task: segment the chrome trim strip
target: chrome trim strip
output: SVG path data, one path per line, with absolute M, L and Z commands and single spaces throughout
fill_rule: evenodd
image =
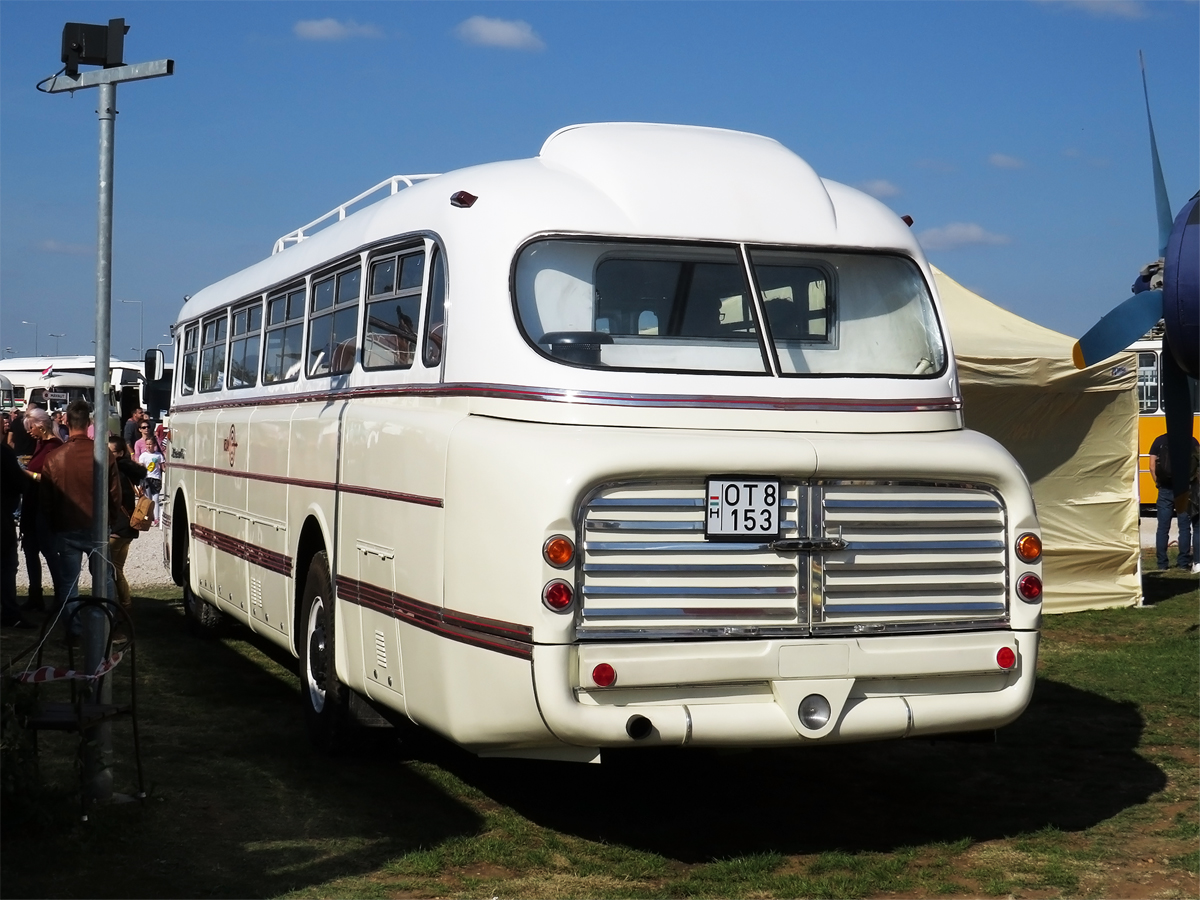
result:
M 827 509 L 844 508 L 917 509 L 978 509 L 999 510 L 1000 506 L 999 502 L 986 500 L 907 500 L 897 499 L 861 500 L 844 500 L 826 499 L 824 504 Z
M 740 587 L 736 586 L 724 587 L 631 586 L 606 586 L 584 585 L 581 592 L 584 597 L 638 597 L 647 596 L 660 597 L 719 598 L 776 596 L 781 597 L 792 597 L 796 595 L 795 587 Z
M 963 402 L 957 397 L 886 399 L 819 399 L 729 395 L 647 394 L 576 390 L 487 383 L 429 383 L 376 387 L 362 387 L 259 395 L 242 399 L 231 397 L 191 404 L 182 398 L 175 399 L 174 412 L 183 412 L 319 402 L 333 402 L 361 398 L 420 396 L 435 397 L 473 397 L 614 406 L 682 408 L 722 408 L 828 412 L 960 412 Z
M 1003 602 L 991 601 L 944 603 L 886 603 L 872 604 L 850 603 L 843 604 L 836 601 L 829 601 L 827 611 L 829 615 L 848 613 L 873 614 L 878 613 L 934 613 L 939 614 L 953 612 L 986 612 L 1003 611 L 1005 607 Z
M 770 573 L 793 574 L 799 570 L 795 564 L 771 564 L 763 563 L 695 565 L 681 564 L 627 564 L 585 563 L 582 568 L 583 572 L 601 575 L 634 574 L 655 574 L 662 573 L 704 575 Z
M 847 541 L 846 550 L 869 551 L 888 551 L 939 550 L 948 551 L 971 550 L 987 550 L 1004 549 L 1006 542 L 997 540 L 971 540 L 927 541 L 914 540 L 916 541 Z
M 733 543 L 698 541 L 658 542 L 598 542 L 588 541 L 583 544 L 584 551 L 603 552 L 652 552 L 675 553 L 711 552 L 722 553 L 764 551 L 770 549 L 770 543 Z
M 590 610 L 586 613 L 586 618 L 690 618 L 713 619 L 754 618 L 795 618 L 795 608 L 790 606 L 771 608 L 645 608 Z
M 704 522 L 649 520 L 644 521 L 628 520 L 593 520 L 589 519 L 584 522 L 585 529 L 596 531 L 644 531 L 704 532 Z
M 605 498 L 596 498 L 587 505 L 592 508 L 613 509 L 673 509 L 688 510 L 705 507 L 705 500 L 701 498 L 629 498 L 625 499 Z
M 682 708 L 685 718 L 685 733 L 682 745 L 686 745 L 691 742 L 693 731 L 693 725 L 691 713 L 687 705 L 683 703 Z

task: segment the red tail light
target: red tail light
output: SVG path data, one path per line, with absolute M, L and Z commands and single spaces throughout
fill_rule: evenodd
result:
M 594 667 L 592 674 L 592 678 L 595 684 L 601 687 L 608 687 L 615 683 L 617 676 L 614 668 L 610 665 L 606 663 L 601 663 Z
M 997 653 L 996 660 L 999 667 L 1006 670 L 1013 668 L 1016 662 L 1016 654 L 1010 647 L 1002 647 Z
M 1018 593 L 1023 600 L 1030 602 L 1037 602 L 1041 597 L 1043 590 L 1043 586 L 1039 577 L 1030 573 L 1021 576 L 1017 584 L 1017 589 Z
M 569 608 L 573 599 L 573 591 L 570 585 L 565 581 L 557 579 L 548 583 L 543 590 L 543 602 L 551 611 L 562 612 Z

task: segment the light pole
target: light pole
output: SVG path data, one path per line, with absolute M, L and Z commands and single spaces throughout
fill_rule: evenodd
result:
M 32 325 L 35 329 L 35 356 L 39 356 L 38 343 L 38 332 L 37 323 L 29 321 L 22 320 L 22 325 Z
M 56 341 L 56 349 L 55 356 L 59 356 L 59 339 L 63 336 L 65 336 L 65 333 L 49 333 L 49 336 L 54 337 Z
M 99 125 L 96 294 L 95 402 L 93 412 L 97 434 L 103 434 L 108 427 L 109 410 L 112 280 L 112 263 L 116 92 L 117 84 L 173 75 L 173 59 L 126 65 L 123 60 L 125 21 L 120 18 L 109 20 L 107 26 L 81 23 L 66 23 L 61 41 L 63 69 L 39 83 L 37 89 L 54 94 L 97 88 L 96 112 Z M 86 795 L 91 801 L 112 799 L 111 752 L 111 723 L 104 722 L 85 731 L 88 740 L 83 760 Z M 104 602 L 112 600 L 109 584 L 108 524 L 104 515 L 93 516 L 93 596 Z M 90 609 L 84 617 L 81 640 L 84 672 L 95 672 L 102 661 L 107 633 L 107 619 L 99 609 Z M 105 441 L 96 440 L 93 449 L 92 509 L 107 509 L 109 477 L 109 455 Z M 92 688 L 91 699 L 102 704 L 112 703 L 112 680 L 105 676 Z M 81 72 L 80 65 L 102 67 L 96 70 Z
M 140 357 L 143 354 L 144 344 L 144 326 L 143 305 L 141 300 L 119 300 L 124 304 L 137 304 L 139 307 L 139 319 L 140 323 L 139 342 L 138 353 Z

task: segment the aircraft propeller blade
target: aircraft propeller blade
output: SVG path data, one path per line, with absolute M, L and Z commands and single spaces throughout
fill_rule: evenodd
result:
M 1075 366 L 1082 369 L 1108 358 L 1122 351 L 1144 334 L 1162 318 L 1162 290 L 1155 290 L 1134 294 L 1108 313 L 1077 341 L 1073 349 L 1072 355 Z
M 1158 257 L 1165 257 L 1174 218 L 1168 198 L 1154 132 L 1150 109 L 1144 59 L 1140 49 L 1139 55 L 1150 136 L 1155 197 L 1158 228 Z

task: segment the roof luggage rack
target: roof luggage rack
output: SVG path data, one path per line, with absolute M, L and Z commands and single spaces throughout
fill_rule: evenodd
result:
M 399 192 L 401 184 L 411 188 L 416 182 L 438 177 L 439 172 L 431 174 L 396 175 L 381 182 L 303 226 L 279 238 L 274 244 L 272 255 L 279 253 L 290 245 L 297 244 L 311 236 L 308 232 L 336 216 L 339 222 L 346 218 L 348 208 L 387 187 L 393 195 Z

